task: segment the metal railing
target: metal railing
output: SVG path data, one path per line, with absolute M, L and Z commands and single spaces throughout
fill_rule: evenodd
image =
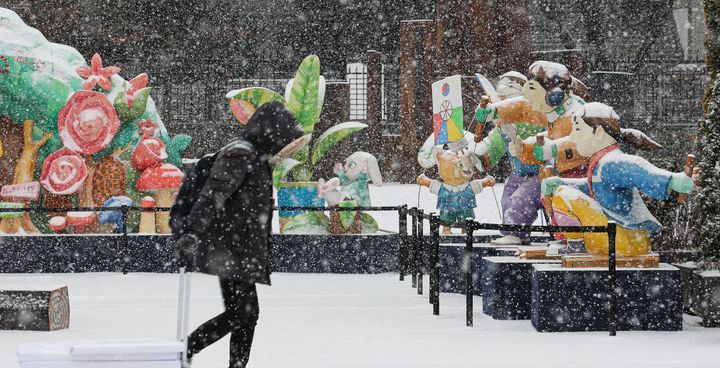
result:
M 429 301 L 433 306 L 433 315 L 439 315 L 440 307 L 440 260 L 439 251 L 441 226 L 463 229 L 465 233 L 465 251 L 463 267 L 466 272 L 466 326 L 473 326 L 473 270 L 472 266 L 473 244 L 473 233 L 477 230 L 495 230 L 555 233 L 556 232 L 578 232 L 607 233 L 609 238 L 609 268 L 608 289 L 610 307 L 608 313 L 610 335 L 615 336 L 617 329 L 616 296 L 615 290 L 616 274 L 615 240 L 616 224 L 612 221 L 606 226 L 551 226 L 515 225 L 480 223 L 469 219 L 464 222 L 445 222 L 433 213 L 426 213 L 421 209 L 404 206 L 347 207 L 274 206 L 273 210 L 288 211 L 330 211 L 334 212 L 357 211 L 398 211 L 399 238 L 400 242 L 398 249 L 399 280 L 403 282 L 410 267 L 412 279 L 412 287 L 417 289 L 418 294 L 423 294 L 423 276 L 425 272 L 424 258 L 427 254 L 430 267 Z M 171 211 L 169 207 L 144 208 L 135 206 L 117 206 L 115 207 L 67 207 L 55 208 L 35 207 L 13 208 L 0 208 L 0 213 L 49 212 L 94 212 L 119 211 L 123 219 L 118 235 L 123 237 L 122 248 L 120 253 L 123 274 L 127 273 L 129 251 L 127 222 L 130 211 L 147 212 L 162 212 Z M 424 232 L 424 223 L 427 219 L 430 229 L 430 252 L 426 254 L 427 250 Z M 407 231 L 407 216 L 411 217 L 411 236 Z
M 54 213 L 77 212 L 104 212 L 109 211 L 120 212 L 122 220 L 121 225 L 116 236 L 122 236 L 122 247 L 119 255 L 121 267 L 123 274 L 128 274 L 129 252 L 128 229 L 127 225 L 130 212 L 166 212 L 172 209 L 169 207 L 160 207 L 146 208 L 135 206 L 114 206 L 112 207 L 60 207 L 56 208 L 36 207 L 8 208 L 0 208 L 0 213 Z M 406 221 L 406 217 L 407 206 L 388 206 L 366 207 L 317 207 L 295 206 L 273 206 L 273 210 L 278 211 L 329 211 L 333 212 L 356 211 L 397 211 L 399 224 L 401 229 L 406 228 L 406 223 L 402 227 L 403 221 Z M 403 248 L 406 240 L 401 232 L 400 241 L 400 255 L 407 251 Z M 400 281 L 404 280 L 403 272 L 401 271 Z M 170 234 L 156 234 L 162 236 L 170 236 Z M 401 268 L 405 270 L 404 266 L 401 261 Z M 113 234 L 101 234 L 108 236 Z
M 480 223 L 469 219 L 464 222 L 449 222 L 443 221 L 433 213 L 426 214 L 418 208 L 409 208 L 406 213 L 411 216 L 412 226 L 412 235 L 410 240 L 412 244 L 413 254 L 412 259 L 413 263 L 413 288 L 417 288 L 418 294 L 422 294 L 422 282 L 424 271 L 423 261 L 427 250 L 425 238 L 423 231 L 423 222 L 427 220 L 430 226 L 430 249 L 427 255 L 430 263 L 429 272 L 429 302 L 433 305 L 433 315 L 439 315 L 440 307 L 440 226 L 461 229 L 465 232 L 465 244 L 463 266 L 465 273 L 466 315 L 466 326 L 473 327 L 473 292 L 474 288 L 473 271 L 473 233 L 477 230 L 493 230 L 556 233 L 560 232 L 585 233 L 608 233 L 608 239 L 608 298 L 609 302 L 608 319 L 608 328 L 610 336 L 615 336 L 617 332 L 617 295 L 615 286 L 617 277 L 616 270 L 616 254 L 615 239 L 617 231 L 617 224 L 611 221 L 607 226 L 551 226 L 519 225 Z

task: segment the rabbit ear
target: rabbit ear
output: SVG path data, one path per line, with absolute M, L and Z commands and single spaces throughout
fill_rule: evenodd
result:
M 382 177 L 377 160 L 374 156 L 368 155 L 366 163 L 367 172 L 370 179 L 375 185 L 382 185 Z

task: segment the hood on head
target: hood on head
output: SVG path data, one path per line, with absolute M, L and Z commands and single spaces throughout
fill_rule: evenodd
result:
M 253 143 L 258 151 L 265 154 L 274 155 L 281 151 L 286 145 L 303 136 L 303 132 L 299 129 L 297 121 L 292 112 L 287 109 L 281 102 L 273 101 L 260 106 L 250 118 L 248 122 L 247 127 L 242 134 L 243 138 Z

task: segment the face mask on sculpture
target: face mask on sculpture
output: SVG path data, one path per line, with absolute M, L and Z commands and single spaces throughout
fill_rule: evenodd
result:
M 533 110 L 547 113 L 553 111 L 555 107 L 548 105 L 545 97 L 547 92 L 545 88 L 538 82 L 534 80 L 530 80 L 523 85 L 523 97 L 531 103 Z

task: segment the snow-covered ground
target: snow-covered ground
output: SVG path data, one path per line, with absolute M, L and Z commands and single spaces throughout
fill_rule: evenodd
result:
M 409 207 L 417 207 L 427 212 L 437 212 L 436 208 L 437 196 L 429 192 L 427 188 L 409 184 L 386 183 L 381 186 L 370 185 L 371 200 L 373 206 L 399 206 L 405 204 Z M 488 223 L 502 223 L 499 210 L 504 184 L 500 183 L 491 188 L 486 188 L 476 196 L 477 206 L 475 210 L 476 221 Z M 398 217 L 397 212 L 368 212 L 378 221 L 380 229 L 396 232 L 398 228 Z M 274 230 L 278 232 L 278 225 L 277 216 L 274 217 Z M 429 226 L 424 226 L 424 231 L 429 234 Z M 540 215 L 535 224 L 540 225 Z M 459 229 L 454 231 L 459 233 Z
M 441 316 L 433 316 L 426 295 L 418 296 L 407 281 L 400 283 L 396 274 L 363 275 L 296 274 L 274 274 L 272 287 L 260 286 L 261 315 L 252 352 L 250 368 L 301 367 L 323 368 L 408 367 L 573 367 L 720 367 L 720 329 L 699 328 L 697 318 L 686 316 L 683 332 L 619 332 L 617 337 L 609 337 L 606 332 L 588 333 L 536 333 L 528 321 L 495 321 L 482 314 L 480 297 L 475 299 L 475 327 L 469 328 L 464 325 L 464 296 L 443 293 L 441 300 Z M 47 283 L 69 285 L 72 313 L 70 330 L 50 332 L 0 331 L 0 368 L 18 368 L 15 351 L 16 343 L 73 339 L 92 339 L 158 337 L 173 338 L 175 334 L 177 275 L 165 274 L 100 274 L 23 275 L 0 275 L 0 289 Z M 223 310 L 216 278 L 203 275 L 193 275 L 191 326 L 196 326 Z M 228 339 L 226 338 L 196 356 L 194 368 L 219 368 L 227 366 Z
M 407 281 L 400 283 L 396 274 L 363 275 L 298 274 L 274 274 L 272 287 L 260 286 L 261 315 L 251 358 L 251 367 L 310 367 L 315 368 L 414 367 L 608 367 L 716 367 L 720 366 L 720 329 L 699 328 L 697 318 L 686 316 L 683 332 L 621 332 L 614 338 L 604 333 L 536 333 L 529 321 L 495 321 L 482 314 L 481 298 L 475 300 L 475 327 L 465 328 L 464 295 L 442 294 L 440 316 L 433 316 L 426 295 L 418 296 Z M 76 339 L 106 339 L 160 337 L 171 338 L 175 336 L 177 296 L 177 275 L 161 274 L 95 274 L 0 274 L 0 289 L 19 289 L 40 284 L 68 285 L 71 303 L 71 329 L 52 332 L 0 331 L 0 368 L 17 368 L 16 343 Z M 199 274 L 193 276 L 191 326 L 196 326 L 223 310 L 216 278 Z M 437 198 L 422 187 L 418 202 L 418 185 L 387 184 L 381 187 L 371 186 L 373 204 L 378 206 L 406 204 L 433 211 Z M 225 338 L 196 357 L 194 368 L 227 367 L 228 338 Z M 492 191 L 486 190 L 478 196 L 477 221 L 500 223 Z M 397 231 L 397 213 L 374 213 L 382 229 Z M 494 188 L 499 203 L 502 191 L 502 184 Z

